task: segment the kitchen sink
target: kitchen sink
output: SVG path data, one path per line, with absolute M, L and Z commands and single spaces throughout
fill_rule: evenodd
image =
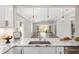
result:
M 52 44 L 48 41 L 30 41 L 29 44 Z

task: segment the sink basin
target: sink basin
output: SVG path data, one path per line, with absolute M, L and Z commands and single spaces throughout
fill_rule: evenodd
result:
M 30 41 L 29 44 L 52 44 L 48 41 Z

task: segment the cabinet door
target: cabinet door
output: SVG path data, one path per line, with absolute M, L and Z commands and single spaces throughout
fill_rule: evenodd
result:
M 55 54 L 55 47 L 41 47 L 39 48 L 40 50 L 40 54 Z
M 13 51 L 15 55 L 16 54 L 22 54 L 23 52 L 23 48 L 21 47 L 15 47 Z
M 5 6 L 5 8 L 4 13 L 5 11 L 4 15 L 5 19 L 3 20 L 7 21 L 7 22 L 6 26 L 9 27 L 11 27 L 12 29 L 13 25 L 13 7 L 11 6 Z
M 15 47 L 11 49 L 5 54 L 22 54 L 21 47 Z
M 1 20 L 5 22 L 6 21 L 7 21 L 7 25 L 3 23 L 3 24 L 0 25 L 0 27 L 7 27 L 5 26 L 9 27 L 13 27 L 13 6 L 6 6 L 0 5 L 0 22 Z
M 24 47 L 24 54 L 39 54 L 39 47 Z
M 4 54 L 14 54 L 14 48 L 11 49 Z
M 56 54 L 64 54 L 64 47 L 56 47 Z

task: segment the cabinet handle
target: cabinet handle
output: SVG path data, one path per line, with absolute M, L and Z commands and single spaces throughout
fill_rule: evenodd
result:
M 61 52 L 60 53 L 61 55 Z
M 22 53 L 22 47 L 21 49 L 21 55 Z
M 8 20 L 6 20 L 5 23 L 6 26 L 8 26 Z

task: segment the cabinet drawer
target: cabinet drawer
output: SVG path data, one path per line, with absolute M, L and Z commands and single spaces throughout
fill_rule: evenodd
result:
M 40 54 L 55 54 L 55 47 L 40 47 Z
M 24 52 L 23 50 L 24 54 L 39 54 L 39 47 L 24 47 Z

